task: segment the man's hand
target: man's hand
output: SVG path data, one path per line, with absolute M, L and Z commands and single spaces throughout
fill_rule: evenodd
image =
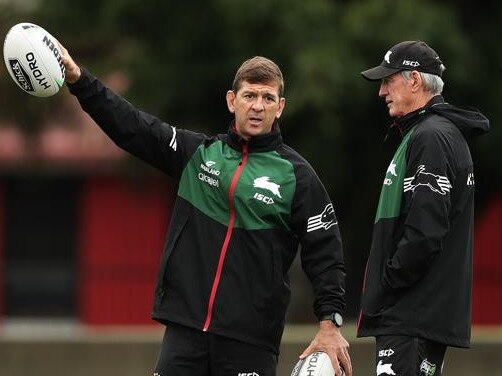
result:
M 331 360 L 336 375 L 338 376 L 343 375 L 339 365 L 343 366 L 346 376 L 352 376 L 352 366 L 348 350 L 349 344 L 342 335 L 339 328 L 334 325 L 330 320 L 320 321 L 320 327 L 318 332 L 308 347 L 303 352 L 300 356 L 301 360 L 315 351 L 322 351 L 327 353 Z
M 65 81 L 70 84 L 72 84 L 78 81 L 81 75 L 80 67 L 76 64 L 70 55 L 68 51 L 64 46 L 60 44 L 60 48 L 62 53 L 62 62 L 65 67 Z

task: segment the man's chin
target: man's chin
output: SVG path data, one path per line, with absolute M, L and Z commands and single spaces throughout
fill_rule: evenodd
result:
M 268 133 L 261 127 L 251 127 L 247 129 L 246 128 L 246 132 L 249 136 L 250 137 L 254 137 L 262 135 Z
M 266 134 L 270 132 L 272 130 L 267 130 L 261 126 L 248 126 L 240 130 L 238 129 L 237 128 L 237 133 L 242 137 L 246 139 Z

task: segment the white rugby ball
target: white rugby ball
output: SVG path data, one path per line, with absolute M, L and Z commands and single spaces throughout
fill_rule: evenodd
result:
M 19 23 L 12 27 L 7 34 L 5 38 L 3 50 L 5 63 L 8 71 L 14 81 L 21 89 L 30 94 L 39 97 L 48 97 L 56 94 L 64 83 L 65 75 L 65 69 L 61 59 L 62 54 L 57 40 L 54 37 L 41 27 L 32 23 Z
M 298 361 L 293 370 L 290 376 L 335 376 L 335 372 L 332 365 L 331 360 L 326 352 L 314 352 L 305 358 Z M 345 374 L 342 368 L 342 376 Z

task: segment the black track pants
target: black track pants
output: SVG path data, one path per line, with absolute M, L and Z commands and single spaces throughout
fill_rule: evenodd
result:
M 376 339 L 376 374 L 379 376 L 395 375 L 404 376 L 441 376 L 443 362 L 446 350 L 446 346 L 430 340 L 420 338 L 405 336 L 378 336 Z
M 225 337 L 216 335 L 180 325 L 169 323 L 165 332 L 162 345 L 155 370 L 154 376 L 276 376 L 277 355 L 272 351 Z

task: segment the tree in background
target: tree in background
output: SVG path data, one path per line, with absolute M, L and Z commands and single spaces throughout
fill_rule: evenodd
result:
M 311 0 L 285 0 L 249 2 L 241 0 L 144 1 L 136 0 L 38 0 L 34 9 L 12 9 L 0 4 L 0 31 L 6 31 L 12 24 L 23 21 L 35 22 L 46 28 L 70 49 L 75 59 L 99 76 L 114 71 L 125 71 L 131 79 L 131 85 L 125 96 L 139 107 L 160 117 L 176 126 L 212 133 L 225 132 L 230 120 L 224 100 L 225 93 L 230 87 L 235 69 L 243 59 L 256 55 L 268 56 L 279 63 L 285 75 L 287 107 L 282 120 L 285 140 L 301 152 L 315 167 L 331 194 L 340 220 L 348 269 L 349 312 L 355 316 L 370 241 L 373 218 L 382 175 L 394 146 L 382 141 L 390 121 L 386 110 L 377 97 L 378 86 L 365 83 L 358 73 L 382 60 L 382 52 L 399 41 L 409 39 L 424 39 L 439 52 L 447 67 L 444 92 L 446 99 L 457 105 L 477 105 L 492 120 L 493 130 L 473 146 L 478 186 L 478 208 L 482 208 L 494 194 L 500 194 L 502 177 L 502 156 L 496 148 L 502 143 L 502 135 L 498 124 L 502 114 L 498 101 L 500 88 L 498 71 L 502 63 L 502 53 L 496 46 L 502 10 L 500 3 L 487 3 L 484 8 L 469 3 L 424 1 L 420 2 L 380 0 L 355 1 Z M 5 70 L 0 70 L 0 118 L 16 119 L 23 127 L 36 129 L 43 117 L 56 108 L 66 92 L 49 99 L 30 98 L 10 83 Z

